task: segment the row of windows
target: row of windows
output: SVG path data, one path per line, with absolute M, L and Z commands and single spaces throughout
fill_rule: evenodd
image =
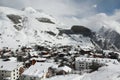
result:
M 35 80 L 37 78 L 35 77 L 30 77 L 30 80 Z M 27 76 L 23 76 L 23 79 L 27 78 L 25 77 Z
M 19 74 L 18 71 L 16 74 Z M 13 74 L 15 77 L 15 73 Z
M 80 60 L 85 61 L 95 61 L 98 62 L 96 61 L 102 62 L 100 61 L 105 62 L 111 62 L 113 60 L 109 60 L 99 59 L 92 59 L 94 60 L 88 59 L 82 59 L 77 61 L 82 61 Z M 115 61 L 114 60 L 114 62 L 115 62 Z
M 12 71 L 15 73 L 13 75 L 14 76 L 13 79 L 19 78 L 18 74 L 19 75 L 18 69 Z M 17 71 L 16 70 L 17 70 Z M 15 71 L 16 71 L 16 72 Z
M 5 72 L 6 74 L 6 71 L 2 71 L 2 73 Z

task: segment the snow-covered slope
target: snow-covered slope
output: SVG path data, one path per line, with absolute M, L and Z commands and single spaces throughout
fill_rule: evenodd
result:
M 80 35 L 72 35 L 70 36 L 66 34 L 60 35 L 58 35 L 60 31 L 59 32 L 59 28 L 64 28 L 60 23 L 60 22 L 55 19 L 51 16 L 44 13 L 45 12 L 40 12 L 30 7 L 26 8 L 22 10 L 18 10 L 10 8 L 4 7 L 0 7 L 0 47 L 18 48 L 18 46 L 20 46 L 32 44 L 36 44 L 52 46 L 59 45 L 81 45 L 81 47 L 86 48 L 94 48 L 94 46 L 91 42 L 89 37 L 83 37 L 83 36 L 79 34 Z
M 106 40 L 110 43 L 114 45 L 115 47 L 116 45 L 116 48 L 120 49 L 120 43 L 119 45 L 120 41 L 119 42 L 120 38 L 120 34 L 116 31 L 112 29 L 105 29 L 105 27 L 102 27 L 99 32 L 100 35 Z
M 54 79 L 61 80 L 120 80 L 120 64 L 115 64 L 117 65 L 109 63 L 108 62 L 108 66 L 104 66 L 100 68 L 99 69 L 99 70 L 92 73 L 86 73 L 82 75 L 78 75 L 76 74 L 72 75 L 70 74 L 63 76 L 56 76 L 51 78 L 45 79 L 47 80 L 56 80 Z
M 67 75 L 61 76 L 57 76 L 46 79 L 44 80 L 81 80 L 81 79 L 83 76 L 76 74 L 69 74 Z
M 41 41 L 51 39 L 53 38 L 44 32 L 46 31 L 52 31 L 56 34 L 58 34 L 58 29 L 57 31 L 56 26 L 55 24 L 45 23 L 40 22 L 35 18 L 48 18 L 54 22 L 56 22 L 52 19 L 53 18 L 49 16 L 44 14 L 45 13 L 40 13 L 35 10 L 31 8 L 27 8 L 23 11 L 20 11 L 4 7 L 0 7 L 0 29 L 1 27 L 0 32 L 1 36 L 0 36 L 1 38 L 0 43 L 1 47 L 6 47 L 4 46 L 13 47 L 17 47 L 19 45 L 25 45 L 27 43 L 33 43 L 37 41 L 38 38 L 40 40 L 37 42 L 43 42 Z
M 112 64 L 107 65 L 109 66 L 105 66 L 101 68 L 97 71 L 90 74 L 86 74 L 82 79 L 79 80 L 120 80 L 120 64 L 116 65 Z

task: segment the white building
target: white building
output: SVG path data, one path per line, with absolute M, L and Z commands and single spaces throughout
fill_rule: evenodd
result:
M 100 64 L 104 64 L 109 63 L 118 64 L 119 63 L 116 59 L 112 59 L 100 58 L 89 58 L 81 57 L 77 57 L 75 60 L 75 66 L 76 70 L 80 70 L 89 69 L 89 66 L 91 66 L 93 62 Z
M 0 80 L 17 80 L 19 78 L 20 74 L 20 68 L 24 66 L 23 65 L 22 63 L 14 62 L 6 62 L 0 61 Z
M 36 62 L 35 64 L 31 66 L 26 70 L 24 72 L 22 75 L 21 80 L 41 80 L 45 78 L 48 71 L 48 68 L 54 66 L 54 64 L 52 63 L 47 63 L 43 62 L 45 63 L 41 62 Z

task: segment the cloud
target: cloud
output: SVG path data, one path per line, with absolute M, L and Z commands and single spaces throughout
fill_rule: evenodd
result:
M 93 5 L 94 8 L 98 8 L 97 7 L 96 3 L 95 5 Z
M 0 0 L 0 6 L 4 6 L 9 7 L 20 9 L 25 7 L 29 5 L 29 0 Z
M 82 18 L 80 17 L 85 17 L 95 14 L 96 12 L 95 8 L 93 7 L 93 3 L 89 1 L 88 3 L 88 1 L 86 2 L 81 0 L 81 3 L 80 1 L 79 3 L 80 0 L 0 0 L 0 5 L 5 6 L 11 7 L 15 8 L 20 9 L 24 7 L 30 6 L 36 9 L 40 9 L 47 13 L 48 14 L 52 15 L 56 18 L 62 22 L 63 22 L 67 24 L 71 24 L 71 25 L 77 23 L 74 20 L 75 16 L 76 17 Z M 72 24 L 71 23 L 71 21 L 73 21 Z
M 31 6 L 38 9 L 41 9 L 50 14 L 53 15 L 57 16 L 61 16 L 62 14 L 62 16 L 66 15 L 70 16 L 68 15 L 76 15 L 77 13 L 76 14 L 77 10 L 78 9 L 74 9 L 76 8 L 71 4 L 71 0 L 50 0 L 52 1 L 48 0 L 33 0 L 35 1 L 30 1 L 31 4 L 32 2 Z
M 80 19 L 78 18 L 76 19 L 77 21 L 76 20 L 77 24 L 83 25 L 91 29 L 92 30 L 98 32 L 96 31 L 100 31 L 98 30 L 103 26 L 107 28 L 109 28 L 118 32 L 119 34 L 120 32 L 120 10 L 116 10 L 113 15 L 108 15 L 104 13 L 99 13 L 95 15 L 88 17 Z
M 102 13 L 100 12 L 105 12 L 108 11 L 109 13 L 112 8 L 112 12 L 117 7 L 113 7 L 114 5 L 117 6 L 120 2 L 119 0 L 116 0 L 116 2 L 113 0 L 0 0 L 0 5 L 3 6 L 11 7 L 15 8 L 20 9 L 24 7 L 32 7 L 36 9 L 40 9 L 44 11 L 44 12 L 53 16 L 65 24 L 67 24 L 68 27 L 71 27 L 73 25 L 84 25 L 92 29 L 97 30 L 102 26 L 105 26 L 116 29 L 116 30 L 120 30 L 119 28 L 120 24 L 120 10 L 118 9 L 111 15 L 107 15 L 106 13 Z M 106 1 L 105 2 L 105 3 L 102 2 Z M 113 6 L 111 6 L 112 4 Z M 99 12 L 101 13 L 98 13 Z

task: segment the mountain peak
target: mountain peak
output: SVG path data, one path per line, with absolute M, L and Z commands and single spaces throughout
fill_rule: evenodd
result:
M 27 7 L 22 10 L 30 13 L 36 13 L 37 12 L 34 8 L 30 7 Z

